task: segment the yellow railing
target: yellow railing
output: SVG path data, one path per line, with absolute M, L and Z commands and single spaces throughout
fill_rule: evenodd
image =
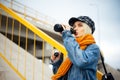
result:
M 0 22 L 2 23 L 1 25 L 1 29 L 2 29 L 1 31 L 7 38 L 10 33 L 11 35 L 11 41 L 14 41 L 15 32 L 19 33 L 18 34 L 18 43 L 17 41 L 18 46 L 17 57 L 16 67 L 14 67 L 13 63 L 12 65 L 13 54 L 16 54 L 14 53 L 13 52 L 13 47 L 15 47 L 10 44 L 10 53 L 8 59 L 6 57 L 5 61 L 6 59 L 6 62 L 12 63 L 10 65 L 15 72 L 20 76 L 23 75 L 21 76 L 25 76 L 20 78 L 23 79 L 21 80 L 26 79 L 27 74 L 26 69 L 27 59 L 26 61 L 27 56 L 27 52 L 24 53 L 23 60 L 24 58 L 24 72 L 21 74 L 19 71 L 20 62 L 21 48 L 20 49 L 21 41 L 21 30 L 24 26 L 25 28 L 25 48 L 23 48 L 27 51 L 28 51 L 28 37 L 30 37 L 29 32 L 32 31 L 34 35 L 34 50 L 33 54 L 34 52 L 34 58 L 36 54 L 36 41 L 37 43 L 36 39 L 39 40 L 42 39 L 43 40 L 42 43 L 42 60 L 44 63 L 44 43 L 46 43 L 50 44 L 54 47 L 55 47 L 59 50 L 61 50 L 65 55 L 66 53 L 66 51 L 64 47 L 56 41 L 50 37 L 42 31 L 37 28 L 33 25 L 24 19 L 19 16 L 11 10 L 3 5 L 1 4 L 0 3 L 0 8 L 6 13 L 8 14 L 8 16 L 6 15 L 6 17 L 4 17 L 2 14 L 0 18 L 1 20 Z M 7 39 L 5 37 L 4 42 L 4 50 L 3 54 L 0 54 L 4 56 L 8 55 L 7 51 L 6 53 L 7 49 L 6 47 L 8 47 Z M 33 76 L 32 74 L 33 78 L 32 79 L 34 80 L 35 75 L 34 73 L 35 73 L 34 69 L 35 65 L 34 64 L 35 64 L 35 60 L 33 59 Z M 45 74 L 44 67 L 44 65 L 42 65 L 42 75 Z M 3 24 L 3 17 L 6 18 L 5 21 L 7 21 Z M 16 22 L 15 24 L 16 20 L 20 23 L 17 24 L 18 26 L 16 26 Z M 11 28 L 11 34 L 10 31 L 8 31 L 8 28 Z M 16 32 L 15 29 L 16 27 L 18 27 L 18 29 Z M 42 76 L 42 80 L 44 80 L 45 77 Z M 12 19 L 10 22 L 10 18 L 12 17 Z M 39 36 L 41 38 L 39 39 L 37 39 Z M 5 25 L 4 28 L 2 25 Z M 11 21 L 11 26 L 10 24 Z M 9 59 L 10 57 L 10 61 Z
M 13 52 L 13 47 L 11 44 L 10 47 L 11 45 L 10 50 L 10 55 L 9 53 L 10 57 L 8 59 L 4 57 L 7 55 L 6 49 L 7 45 L 6 47 L 7 41 L 5 37 L 4 46 L 5 44 L 4 49 L 3 55 L 1 52 L 0 55 L 9 65 L 21 78 L 23 80 L 27 79 L 27 77 L 26 77 L 28 73 L 26 69 L 28 68 L 26 68 L 27 66 L 27 53 L 26 51 L 28 51 L 29 44 L 28 43 L 28 39 L 29 39 L 31 35 L 29 37 L 29 32 L 31 32 L 32 30 L 33 36 L 33 45 L 34 43 L 33 48 L 33 56 L 36 57 L 36 45 L 37 39 L 39 42 L 42 38 L 42 56 L 41 54 L 42 58 L 42 80 L 44 80 L 45 77 L 44 76 L 45 72 L 44 69 L 45 71 L 44 67 L 45 67 L 43 63 L 44 63 L 44 57 L 45 59 L 44 55 L 45 51 L 44 49 L 45 45 L 44 43 L 47 43 L 51 45 L 51 47 L 54 47 L 61 51 L 65 56 L 67 55 L 66 48 L 65 50 L 64 46 L 59 43 L 52 38 L 47 35 L 47 34 L 35 27 L 35 26 L 24 19 L 20 17 L 20 16 L 10 9 L 6 7 L 2 4 L 0 2 L 0 7 L 3 11 L 9 15 L 10 17 L 8 17 L 7 15 L 6 20 L 5 27 L 6 27 L 2 33 L 7 37 L 8 37 L 8 34 L 12 34 L 11 35 L 11 41 L 14 41 L 14 36 L 15 36 L 14 34 L 16 25 L 15 21 L 18 21 L 19 24 L 18 29 L 18 44 L 17 42 L 18 46 L 17 57 L 17 61 L 16 63 L 17 67 L 14 67 L 12 63 L 13 54 L 16 54 L 11 52 Z M 25 33 L 24 32 L 25 36 L 23 35 L 21 36 L 25 37 L 25 42 L 24 40 L 25 44 L 24 49 L 26 50 L 25 53 L 23 55 L 22 59 L 24 59 L 24 69 L 23 73 L 20 73 L 19 69 L 20 63 L 21 47 L 20 49 L 21 42 L 20 44 L 21 40 L 21 37 L 20 37 L 22 33 L 21 32 L 22 28 L 26 29 L 25 30 L 24 29 Z M 36 64 L 35 58 L 32 58 L 34 59 L 30 59 L 32 60 L 32 64 L 31 64 L 33 68 L 32 69 L 32 78 L 30 79 L 34 80 L 36 76 L 35 74 L 35 70 Z M 8 29 L 10 25 L 9 24 L 10 20 L 9 22 L 9 18 L 10 18 L 11 17 L 12 17 L 11 32 L 11 33 L 8 32 Z M 97 74 L 98 80 L 101 80 L 102 74 L 102 73 L 98 71 Z M 1 24 L 0 29 L 4 28 L 2 26 L 2 16 L 1 14 L 0 21 L 0 26 Z M 39 36 L 39 40 L 38 38 Z
M 30 30 L 44 40 L 50 44 L 54 47 L 55 47 L 66 55 L 67 52 L 66 51 L 64 47 L 59 43 L 49 36 L 42 31 L 37 28 L 32 24 L 27 21 L 19 16 L 11 10 L 3 5 L 1 4 L 0 3 L 0 8 L 4 10 L 4 11 L 10 15 L 15 19 L 21 23 L 21 24 L 25 24 L 23 25 Z M 7 28 L 6 27 L 6 29 L 7 29 Z

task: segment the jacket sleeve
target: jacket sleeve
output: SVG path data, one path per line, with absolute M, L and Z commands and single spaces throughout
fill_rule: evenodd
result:
M 99 57 L 99 48 L 93 44 L 94 45 L 89 45 L 85 50 L 81 50 L 79 45 L 76 41 L 75 39 L 70 32 L 71 31 L 63 31 L 62 35 L 63 39 L 64 45 L 68 53 L 68 57 L 69 57 L 73 64 L 81 68 L 88 68 L 92 67 L 93 63 L 96 62 L 96 65 Z

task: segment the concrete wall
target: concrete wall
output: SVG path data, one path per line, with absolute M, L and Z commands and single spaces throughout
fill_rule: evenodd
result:
M 0 80 L 21 80 L 19 76 L 4 62 L 4 61 L 0 56 Z
M 25 68 L 26 70 L 26 76 L 27 79 L 25 80 L 33 80 L 33 73 L 34 75 L 34 80 L 41 80 L 43 75 L 44 79 L 45 80 L 50 80 L 52 74 L 52 70 L 49 68 L 47 64 L 43 64 L 42 61 L 35 58 L 29 53 L 24 50 L 24 49 L 19 47 L 14 43 L 12 42 L 1 34 L 0 35 L 0 52 L 3 53 L 4 57 L 5 55 L 6 57 L 10 62 L 11 60 L 12 65 L 14 65 L 15 68 L 19 70 L 18 71 L 23 75 L 25 75 L 24 72 Z M 4 66 L 6 66 L 5 62 L 1 59 L 0 60 L 1 63 L 0 64 L 3 66 L 0 66 L 1 67 L 0 70 L 1 68 L 0 73 L 0 77 L 3 77 L 1 78 L 0 79 L 1 80 L 1 79 L 8 80 L 18 80 L 20 79 L 19 76 L 17 76 L 14 72 L 14 71 L 7 67 Z M 25 67 L 25 62 L 26 61 L 26 69 Z M 25 60 L 25 56 L 26 56 L 26 60 Z M 11 59 L 10 58 L 11 55 Z M 34 66 L 34 70 L 33 68 Z

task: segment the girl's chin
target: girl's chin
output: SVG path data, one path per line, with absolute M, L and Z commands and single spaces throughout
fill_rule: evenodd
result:
M 74 36 L 77 38 L 80 36 L 76 35 Z
M 75 35 L 76 38 L 82 37 L 79 35 Z

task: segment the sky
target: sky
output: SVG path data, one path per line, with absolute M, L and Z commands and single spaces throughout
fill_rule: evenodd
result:
M 95 23 L 96 29 L 93 35 L 94 35 L 97 43 L 103 52 L 105 58 L 105 62 L 107 63 L 116 69 L 120 68 L 120 33 L 120 0 L 15 0 L 25 5 L 38 11 L 55 19 L 56 20 L 60 23 L 64 24 L 68 24 L 68 22 L 69 18 L 74 17 L 83 16 L 83 15 L 91 17 Z

